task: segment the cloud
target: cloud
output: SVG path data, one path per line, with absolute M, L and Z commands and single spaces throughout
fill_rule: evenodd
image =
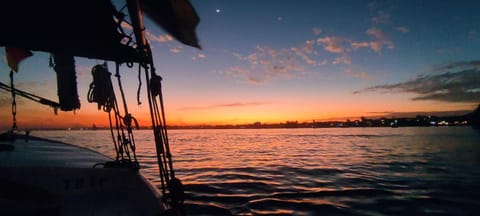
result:
M 372 27 L 366 31 L 366 34 L 374 37 L 376 40 L 370 43 L 371 48 L 375 51 L 379 52 L 384 45 L 391 49 L 394 48 L 394 44 L 393 43 L 390 39 L 388 35 L 387 35 L 379 29 L 374 27 Z M 376 48 L 372 47 L 372 43 L 374 44 L 379 44 L 374 46 L 379 46 Z
M 121 22 L 120 25 L 123 29 L 129 30 L 133 30 L 133 27 L 129 24 L 126 22 Z M 119 21 L 116 19 L 114 19 L 118 21 L 117 22 Z
M 350 57 L 346 56 L 348 55 L 344 55 L 342 56 L 337 58 L 331 63 L 335 65 L 343 63 L 344 64 L 351 64 L 351 60 Z
M 297 56 L 303 60 L 303 62 L 309 65 L 315 66 L 319 64 L 314 60 L 311 57 L 311 55 L 316 55 L 317 53 L 314 49 L 315 41 L 313 40 L 307 40 L 302 46 L 298 47 L 294 47 L 290 48 L 290 52 L 291 51 Z
M 23 97 L 19 97 L 17 94 L 16 101 L 16 106 L 19 107 L 19 106 L 24 107 L 29 107 L 33 104 L 37 104 L 28 99 Z M 0 94 L 0 108 L 9 107 L 11 108 L 12 104 L 12 98 L 7 96 L 6 97 L 2 97 Z M 11 116 L 11 113 L 10 108 L 8 111 Z
M 170 50 L 171 52 L 176 54 L 181 52 L 181 47 L 172 47 L 174 48 L 170 48 Z
M 367 29 L 366 34 L 370 36 L 373 40 L 369 41 L 359 42 L 354 42 L 350 43 L 350 46 L 355 50 L 359 49 L 360 48 L 369 48 L 375 52 L 379 52 L 382 51 L 383 47 L 388 47 L 386 48 L 391 49 L 395 48 L 395 44 L 390 40 L 390 37 L 381 30 L 375 27 L 374 27 Z
M 317 63 L 318 66 L 320 66 L 328 64 L 328 60 L 324 60 L 322 61 Z
M 167 34 L 168 35 L 165 35 L 166 40 L 168 41 L 172 41 L 174 39 L 171 35 Z
M 367 47 L 370 47 L 370 43 L 368 42 L 354 42 L 350 45 L 355 49 Z
M 190 58 L 194 61 L 196 61 L 198 59 L 205 59 L 206 57 L 206 55 L 202 53 L 197 53 L 199 54 L 195 54 Z
M 80 78 L 86 77 L 90 76 L 92 68 L 92 66 L 78 65 L 77 64 L 75 68 L 76 70 L 77 76 Z
M 7 92 L 2 90 L 1 92 L 0 90 L 0 108 L 2 107 L 6 107 L 11 106 L 12 101 L 11 94 Z
M 386 13 L 383 11 L 378 11 L 377 16 L 371 18 L 371 21 L 376 24 L 384 23 L 388 23 L 390 19 L 390 14 Z
M 332 53 L 342 53 L 344 52 L 344 48 L 341 46 L 342 38 L 338 37 L 322 37 L 324 38 L 319 38 L 318 37 L 317 42 L 319 45 L 323 45 L 324 49 L 325 50 Z
M 473 30 L 471 31 L 469 31 L 468 34 L 467 38 L 474 41 L 479 40 L 480 40 L 480 35 L 477 31 Z
M 242 55 L 238 53 L 231 53 L 243 64 L 240 66 L 234 66 L 227 69 L 226 74 L 235 77 L 240 78 L 251 84 L 260 84 L 278 78 L 288 78 L 297 76 L 306 72 L 306 67 L 314 67 L 326 64 L 325 60 L 318 62 L 312 58 L 318 53 L 314 50 L 315 40 L 308 40 L 299 46 L 288 48 L 276 49 L 265 46 L 257 46 L 254 52 L 246 55 Z
M 403 26 L 400 26 L 395 28 L 398 32 L 404 33 L 408 33 L 410 30 L 408 28 Z
M 184 111 L 187 110 L 200 110 L 204 109 L 223 108 L 229 108 L 240 107 L 255 106 L 259 106 L 271 104 L 271 102 L 234 102 L 236 103 L 217 104 L 205 106 L 198 106 L 184 107 L 177 109 L 180 110 Z
M 336 65 L 344 64 L 348 65 L 352 64 L 352 60 L 348 54 L 362 48 L 367 48 L 372 50 L 377 53 L 384 49 L 393 49 L 395 46 L 388 35 L 378 28 L 373 27 L 366 30 L 365 33 L 372 39 L 368 41 L 357 41 L 339 36 L 330 36 L 318 37 L 315 39 L 308 39 L 297 46 L 277 49 L 259 45 L 255 49 L 252 53 L 244 54 L 232 52 L 232 55 L 241 63 L 220 71 L 224 74 L 242 79 L 248 83 L 255 84 L 261 84 L 277 78 L 290 78 L 310 72 L 313 67 L 317 67 L 325 65 L 329 63 Z M 379 21 L 385 21 L 389 15 L 380 11 Z M 322 29 L 314 27 L 312 30 L 314 34 L 321 34 Z M 368 73 L 363 73 L 356 76 L 367 77 Z M 323 57 L 319 58 L 319 52 L 326 55 L 321 56 L 328 56 L 327 58 Z M 198 55 L 191 59 L 201 58 Z
M 317 36 L 321 34 L 322 30 L 319 28 L 314 27 L 312 30 L 315 36 Z
M 305 43 L 306 44 L 302 47 L 301 48 L 303 51 L 309 54 L 313 54 L 312 53 L 316 54 L 316 52 L 314 50 L 315 41 L 313 40 L 306 40 Z
M 479 68 L 480 66 L 480 60 L 474 60 L 470 61 L 465 61 L 453 62 L 446 64 L 438 66 L 433 67 L 433 71 L 443 71 L 460 68 L 461 69 L 475 68 Z
M 354 49 L 355 50 L 361 48 L 367 48 L 367 47 L 378 53 L 379 52 L 385 47 L 392 49 L 395 47 L 394 43 L 391 41 L 389 36 L 379 29 L 375 27 L 372 27 L 366 31 L 366 34 L 372 37 L 373 39 L 372 41 L 366 42 L 353 42 L 350 44 Z
M 360 71 L 356 72 L 351 69 L 347 69 L 344 71 L 346 75 L 353 77 L 362 79 L 366 79 L 370 77 L 369 76 L 368 72 L 362 71 Z
M 241 54 L 234 52 L 231 54 L 237 58 L 237 60 L 242 60 L 242 58 L 243 58 Z
M 377 39 L 379 40 L 383 40 L 387 39 L 387 36 L 379 29 L 375 27 L 373 27 L 371 28 L 366 31 L 367 36 L 368 35 L 373 36 Z
M 171 36 L 167 35 L 158 35 L 158 36 L 154 34 L 147 30 L 145 35 L 148 41 L 153 42 L 162 43 L 169 42 L 173 41 L 173 38 Z
M 151 43 L 153 42 L 160 43 L 164 43 L 173 41 L 173 37 L 172 36 L 168 34 L 160 35 L 156 35 L 151 32 L 147 30 L 145 32 L 145 36 L 147 40 Z M 133 33 L 133 28 L 129 23 L 125 22 L 121 22 L 120 24 L 123 29 Z M 128 41 L 124 41 L 125 43 Z M 128 34 L 128 32 L 125 33 Z
M 478 67 L 479 61 L 470 61 L 468 62 L 455 62 L 438 68 L 435 70 L 447 70 L 456 69 L 461 71 L 453 72 L 443 72 L 439 74 L 435 74 L 423 75 L 408 81 L 395 84 L 380 85 L 367 88 L 354 92 L 355 94 L 367 92 L 400 93 L 414 93 L 419 95 L 411 99 L 414 100 L 431 100 L 449 102 L 465 102 L 478 103 L 480 100 L 480 71 Z

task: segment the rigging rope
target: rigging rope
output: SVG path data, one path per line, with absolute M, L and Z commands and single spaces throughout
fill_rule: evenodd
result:
M 54 112 L 56 115 L 59 107 L 60 107 L 59 103 L 55 102 L 45 98 L 38 96 L 32 94 L 18 89 L 13 88 L 1 82 L 0 83 L 0 89 L 2 89 L 10 92 L 14 91 L 15 95 L 18 95 L 26 98 L 32 100 L 41 104 L 51 106 L 53 109 L 54 107 Z
M 142 68 L 140 64 L 139 63 L 138 72 L 138 82 L 139 84 L 137 90 L 137 105 L 141 105 L 142 104 L 140 100 L 140 96 L 142 83 L 141 76 L 141 68 Z
M 120 91 L 124 108 L 125 115 L 123 118 L 123 123 L 126 125 L 127 129 L 128 138 L 126 137 L 122 130 L 123 141 L 125 141 L 121 143 L 124 144 L 126 149 L 127 149 L 127 154 L 130 159 L 130 157 L 129 152 L 127 147 L 129 147 L 132 152 L 134 158 L 134 162 L 137 163 L 136 152 L 135 154 L 136 146 L 135 141 L 132 129 L 132 120 L 135 124 L 137 129 L 139 128 L 137 120 L 128 112 L 128 108 L 120 77 L 119 68 L 120 65 L 117 61 L 116 66 L 116 73 L 115 75 L 117 78 Z
M 130 113 L 129 114 L 120 78 L 119 69 L 119 64 L 117 63 L 116 71 L 115 75 L 117 78 L 125 111 L 125 116 L 122 117 L 119 110 L 111 78 L 111 74 L 108 70 L 106 62 L 102 65 L 97 65 L 92 68 L 93 81 L 90 85 L 87 98 L 88 102 L 93 103 L 97 103 L 99 111 L 101 109 L 108 113 L 110 130 L 116 153 L 116 160 L 118 163 L 128 165 L 138 169 L 139 168 L 135 150 L 136 150 L 132 127 L 132 121 L 138 129 L 138 122 Z M 127 131 L 127 136 L 125 133 L 125 127 Z
M 148 64 L 143 64 L 142 67 L 144 68 L 147 88 L 147 92 L 151 118 L 156 147 L 159 170 L 160 175 L 162 192 L 167 202 L 168 202 L 173 206 L 178 208 L 184 203 L 185 196 L 182 183 L 175 175 L 169 146 L 165 113 L 164 104 L 161 87 L 162 78 L 155 73 L 155 69 L 152 63 Z
M 15 91 L 11 91 L 12 99 L 12 114 L 13 118 L 12 131 L 13 131 L 17 130 L 16 113 L 16 96 Z M 10 75 L 9 73 L 10 79 L 11 88 L 13 89 L 15 88 L 14 86 L 13 73 L 14 75 L 13 70 L 10 70 Z

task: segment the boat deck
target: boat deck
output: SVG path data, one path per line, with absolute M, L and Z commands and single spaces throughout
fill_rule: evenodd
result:
M 101 165 L 111 163 L 113 159 L 94 151 L 81 147 L 56 141 L 35 137 L 10 133 L 0 134 L 0 208 L 5 215 L 161 215 L 167 208 L 163 201 L 159 190 L 134 167 Z
M 112 159 L 104 155 L 86 148 L 51 140 L 30 136 L 17 134 L 5 133 L 0 135 L 0 167 L 57 167 L 80 168 L 92 168 L 97 164 L 104 164 L 105 162 L 112 161 Z

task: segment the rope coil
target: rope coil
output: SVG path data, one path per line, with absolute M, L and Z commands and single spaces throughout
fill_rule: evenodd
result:
M 111 74 L 106 68 L 106 64 L 102 65 L 97 65 L 92 68 L 93 81 L 90 85 L 87 97 L 88 102 L 93 103 L 97 103 L 99 111 L 103 107 L 104 112 L 110 112 L 111 109 L 114 108 L 114 103 L 115 97 L 113 87 L 110 78 Z
M 131 166 L 137 169 L 139 168 L 135 152 L 136 148 L 132 128 L 132 123 L 134 123 L 136 128 L 139 128 L 138 122 L 128 111 L 126 102 L 120 79 L 119 68 L 118 70 L 119 65 L 117 62 L 117 71 L 115 75 L 117 77 L 120 90 L 125 111 L 126 114 L 123 117 L 120 113 L 112 83 L 111 74 L 108 70 L 106 63 L 97 65 L 92 68 L 92 72 L 93 80 L 90 86 L 87 97 L 88 102 L 93 103 L 97 103 L 99 111 L 101 109 L 108 113 L 111 136 L 116 150 L 116 162 L 120 164 Z M 125 134 L 125 128 L 127 131 Z

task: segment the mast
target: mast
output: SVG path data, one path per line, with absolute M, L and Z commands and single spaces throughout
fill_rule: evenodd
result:
M 140 2 L 139 0 L 126 0 L 129 16 L 130 14 L 130 19 L 133 30 L 135 36 L 137 47 L 138 45 L 137 49 L 141 51 L 145 56 L 146 57 L 147 55 L 151 57 L 148 59 L 144 59 L 148 61 L 148 63 L 152 63 L 152 60 L 151 55 L 149 55 L 150 51 L 145 35 L 145 29 L 143 21 L 142 11 L 141 7 Z
M 151 125 L 155 143 L 157 160 L 162 191 L 166 201 L 175 209 L 180 210 L 184 200 L 184 194 L 183 185 L 179 179 L 175 177 L 168 139 L 163 98 L 161 88 L 161 82 L 162 78 L 156 74 L 150 47 L 145 37 L 145 28 L 143 23 L 142 10 L 139 0 L 126 0 L 131 23 L 135 37 L 137 46 L 136 48 L 144 60 L 139 62 L 140 68 L 144 69 L 146 82 L 150 114 L 152 123 Z M 169 8 L 177 3 L 168 1 L 162 1 L 164 4 L 161 9 Z M 168 19 L 167 19 L 171 24 L 176 22 Z M 172 32 L 176 36 L 178 32 Z M 162 11 L 158 11 L 160 14 Z

